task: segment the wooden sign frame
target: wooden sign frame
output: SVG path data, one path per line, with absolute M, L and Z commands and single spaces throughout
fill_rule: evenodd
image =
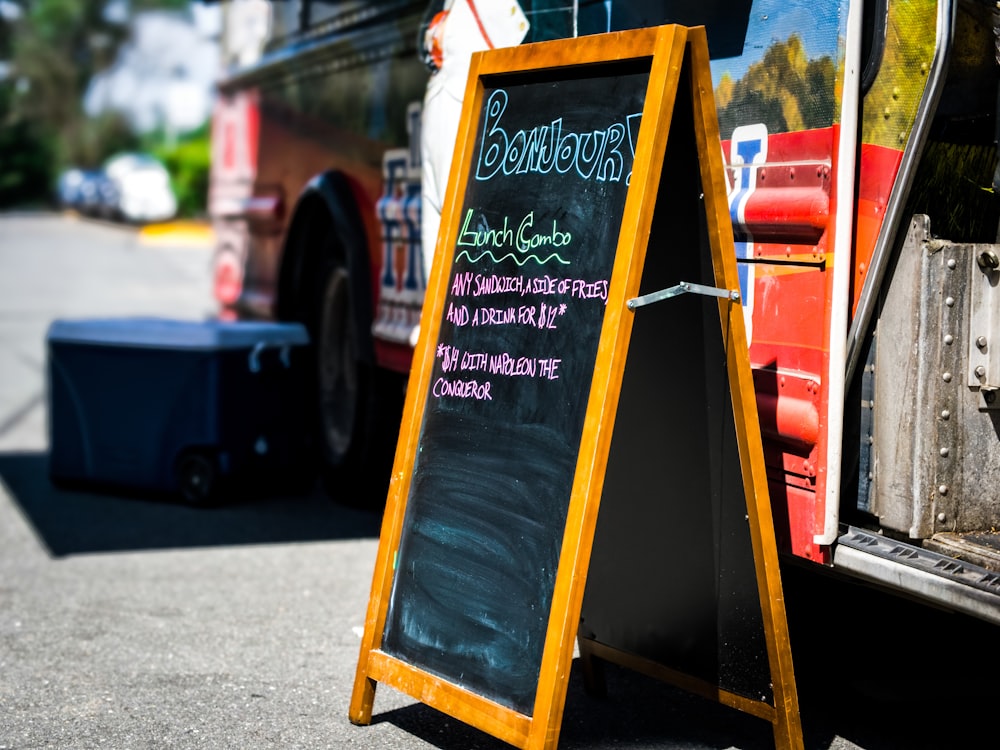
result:
M 533 750 L 557 747 L 596 523 L 634 313 L 627 303 L 637 297 L 678 87 L 690 84 L 712 263 L 718 289 L 739 289 L 704 27 L 666 26 L 494 50 L 473 56 L 436 253 L 421 320 L 422 335 L 414 357 L 401 430 L 383 522 L 349 714 L 353 724 L 370 724 L 377 683 L 385 684 L 512 745 Z M 613 266 L 558 562 L 531 714 L 513 709 L 382 649 L 411 486 L 453 264 L 484 95 L 484 77 L 599 66 L 631 60 L 649 62 L 649 74 L 635 154 Z M 773 705 L 720 693 L 714 698 L 772 722 L 778 748 L 800 748 L 802 741 L 759 429 L 741 308 L 737 296 L 718 300 L 720 321 L 727 334 L 728 373 L 775 701 Z M 612 653 L 590 652 L 586 654 L 634 666 Z M 681 70 L 691 71 L 686 81 Z

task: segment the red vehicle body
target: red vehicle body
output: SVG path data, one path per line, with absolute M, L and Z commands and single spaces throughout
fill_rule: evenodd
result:
M 998 214 L 991 183 L 996 162 L 996 70 L 993 7 L 978 0 L 848 0 L 819 4 L 790 0 L 673 0 L 573 4 L 577 34 L 672 22 L 707 27 L 755 388 L 779 543 L 785 554 L 1000 623 L 1000 490 L 1000 453 L 993 396 L 1000 385 L 1000 363 L 989 343 L 1000 322 L 992 277 Z M 302 320 L 310 331 L 316 359 L 317 441 L 330 490 L 337 495 L 362 480 L 375 500 L 383 499 L 427 274 L 421 253 L 421 103 L 429 73 L 417 54 L 422 23 L 435 8 L 399 0 L 329 4 L 304 1 L 273 3 L 269 40 L 260 59 L 234 69 L 222 83 L 215 122 L 212 209 L 218 239 L 216 292 L 225 315 Z M 931 237 L 927 221 L 950 242 Z

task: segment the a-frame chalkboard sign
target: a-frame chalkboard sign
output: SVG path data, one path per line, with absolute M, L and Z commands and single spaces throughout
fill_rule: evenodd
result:
M 689 424 L 645 424 L 619 437 L 615 418 L 626 374 L 657 378 L 630 347 L 633 325 L 651 310 L 673 306 L 677 295 L 699 301 L 665 327 L 655 347 L 674 366 L 719 387 L 725 409 L 705 409 L 707 458 L 692 463 L 685 486 L 706 489 L 687 498 L 744 542 L 696 555 L 747 570 L 754 607 L 740 601 L 739 620 L 759 637 L 765 685 L 759 690 L 757 670 L 744 683 L 693 659 L 694 678 L 685 682 L 687 661 L 658 663 L 661 653 L 618 636 L 637 630 L 614 616 L 602 621 L 604 590 L 588 591 L 579 647 L 592 677 L 598 659 L 614 661 L 692 686 L 721 701 L 771 721 L 779 748 L 801 748 L 801 731 L 743 320 L 704 29 L 674 25 L 489 51 L 474 56 L 414 363 L 383 524 L 349 715 L 354 724 L 370 724 L 377 683 L 386 684 L 517 747 L 556 748 L 587 583 L 600 507 L 618 502 L 604 482 L 610 459 L 645 432 L 676 431 L 682 441 Z M 623 572 L 643 583 L 622 587 L 638 597 L 664 598 L 644 569 Z M 670 481 L 656 459 L 636 469 L 668 491 Z M 648 397 L 691 401 L 697 394 L 654 391 Z M 670 325 L 686 330 L 684 351 L 673 347 Z M 674 266 L 654 259 L 684 258 L 678 267 L 696 276 L 673 278 Z M 738 629 L 710 628 L 712 636 L 738 637 Z M 734 506 L 743 528 L 718 508 Z M 641 504 L 630 523 L 647 526 Z M 697 578 L 717 590 L 720 576 Z M 671 154 L 679 155 L 677 174 L 670 172 Z M 603 538 L 614 545 L 621 525 Z M 670 208 L 675 192 L 684 214 Z M 668 216 L 688 229 L 665 225 Z

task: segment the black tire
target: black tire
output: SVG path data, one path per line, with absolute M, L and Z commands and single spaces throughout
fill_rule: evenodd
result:
M 334 265 L 329 271 L 322 287 L 315 345 L 317 380 L 317 408 L 322 477 L 325 490 L 334 500 L 349 505 L 377 509 L 385 503 L 402 406 L 403 380 L 363 360 L 350 277 L 344 266 Z
M 350 278 L 345 268 L 335 265 L 328 274 L 321 293 L 316 351 L 321 444 L 325 463 L 335 466 L 345 465 L 360 442 L 366 394 L 366 379 L 358 361 L 358 344 L 350 291 Z
M 202 451 L 187 451 L 178 458 L 175 467 L 175 477 L 180 496 L 187 504 L 198 507 L 206 507 L 215 504 L 218 500 L 219 479 L 220 477 L 218 463 L 214 456 Z

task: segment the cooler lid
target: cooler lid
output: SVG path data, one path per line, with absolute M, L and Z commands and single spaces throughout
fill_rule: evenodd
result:
M 46 339 L 51 342 L 114 346 L 144 347 L 165 349 L 210 350 L 251 348 L 263 343 L 271 346 L 304 345 L 309 342 L 308 333 L 302 324 L 253 321 L 232 322 L 215 320 L 195 321 L 148 317 L 127 317 L 68 320 L 64 319 L 52 321 Z

